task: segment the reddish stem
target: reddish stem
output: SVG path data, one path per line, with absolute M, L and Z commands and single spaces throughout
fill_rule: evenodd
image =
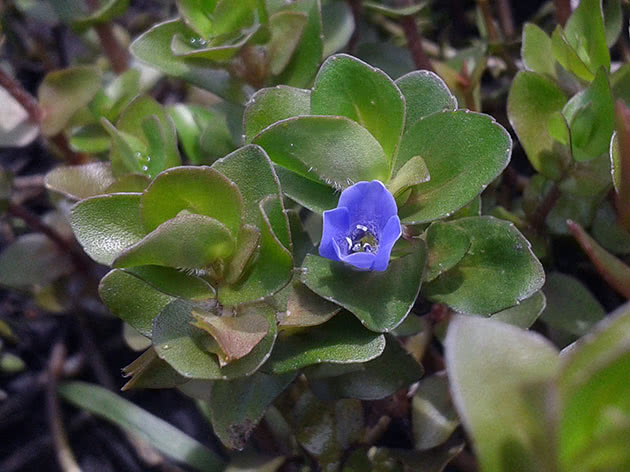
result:
M 27 91 L 26 91 L 18 81 L 8 75 L 0 68 L 0 85 L 6 89 L 8 93 L 20 103 L 27 112 L 30 120 L 34 123 L 40 123 L 43 116 L 43 112 L 36 99 Z

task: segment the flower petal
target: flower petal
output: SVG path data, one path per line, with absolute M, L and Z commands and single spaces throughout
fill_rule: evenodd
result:
M 360 252 L 341 256 L 341 260 L 346 263 L 351 265 L 361 270 L 372 270 L 377 257 L 377 255 L 372 253 Z
M 323 226 L 322 237 L 319 248 L 319 252 L 320 256 L 333 260 L 340 260 L 338 254 L 338 248 L 336 240 L 341 239 L 349 232 L 349 211 L 344 207 L 339 207 L 335 209 L 328 210 L 323 213 Z
M 400 237 L 402 234 L 402 230 L 400 220 L 398 216 L 394 214 L 387 222 L 381 233 L 381 238 L 378 251 L 376 257 L 372 270 L 383 271 L 387 269 L 392 249 L 395 243 Z
M 379 229 L 383 228 L 388 221 L 390 217 L 397 214 L 397 207 L 394 198 L 384 185 L 379 180 L 374 180 L 370 182 L 365 181 L 359 182 L 344 190 L 341 195 L 339 201 L 338 206 L 347 208 L 350 213 L 350 225 L 371 223 L 375 224 Z

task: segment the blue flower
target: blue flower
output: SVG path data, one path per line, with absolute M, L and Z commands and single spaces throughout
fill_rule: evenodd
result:
M 344 262 L 362 270 L 370 270 L 383 271 L 387 268 L 393 246 L 402 234 L 400 220 L 397 214 L 397 206 L 393 196 L 380 181 L 375 180 L 370 182 L 365 181 L 359 182 L 345 189 L 340 196 L 337 208 L 323 212 L 323 229 L 319 252 L 320 256 L 333 260 Z

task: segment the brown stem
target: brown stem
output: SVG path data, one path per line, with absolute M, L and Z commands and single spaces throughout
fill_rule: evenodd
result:
M 129 56 L 127 51 L 122 46 L 115 36 L 111 23 L 106 23 L 104 24 L 96 25 L 95 29 L 99 38 L 104 51 L 108 58 L 115 73 L 119 75 L 126 71 L 128 68 Z
M 498 12 L 499 20 L 501 27 L 503 31 L 504 37 L 510 39 L 514 37 L 515 33 L 515 29 L 510 0 L 498 0 Z
M 54 144 L 62 155 L 63 155 L 67 163 L 71 165 L 78 165 L 86 163 L 88 159 L 85 153 L 78 153 L 71 149 L 67 139 L 65 135 L 61 133 L 56 135 L 49 138 L 50 142 Z
M 552 187 L 543 200 L 531 216 L 530 222 L 533 229 L 538 232 L 541 232 L 544 226 L 547 217 L 557 202 L 561 194 L 559 187 L 555 182 Z
M 407 42 L 407 46 L 411 53 L 415 66 L 419 69 L 423 69 L 433 71 L 432 65 L 422 46 L 422 38 L 419 32 L 415 19 L 411 16 L 406 16 L 400 20 Z
M 42 221 L 39 217 L 20 205 L 11 202 L 8 206 L 7 213 L 22 220 L 34 231 L 39 232 L 45 235 L 59 247 L 59 249 L 70 256 L 77 269 L 87 272 L 87 265 L 82 255 L 76 251 L 74 246 L 60 235 L 57 231 Z
M 48 416 L 48 421 L 54 445 L 58 463 L 62 471 L 67 472 L 80 472 L 81 470 L 76 460 L 69 444 L 63 421 L 57 393 L 57 381 L 62 374 L 66 353 L 65 347 L 61 342 L 57 342 L 52 349 L 48 369 L 48 380 L 46 392 L 46 400 Z
M 347 0 L 349 5 L 351 9 L 354 20 L 355 28 L 351 37 L 348 44 L 348 52 L 351 54 L 355 54 L 356 52 L 360 36 L 360 22 L 362 11 L 362 0 Z
M 488 0 L 477 0 L 478 5 L 481 11 L 484 22 L 487 32 L 490 43 L 498 43 L 500 40 L 499 34 L 494 21 Z
M 26 91 L 18 81 L 8 75 L 0 67 L 0 85 L 5 88 L 10 95 L 24 107 L 28 114 L 30 120 L 34 123 L 40 123 L 43 113 L 36 99 L 27 91 Z
M 556 20 L 559 25 L 564 26 L 571 14 L 571 0 L 554 0 L 555 13 L 554 12 Z
M 102 47 L 109 60 L 113 70 L 118 76 L 128 69 L 129 54 L 122 46 L 115 35 L 111 23 L 103 23 L 95 26 L 94 28 L 99 38 Z M 91 11 L 97 10 L 100 6 L 100 0 L 86 0 L 86 2 Z

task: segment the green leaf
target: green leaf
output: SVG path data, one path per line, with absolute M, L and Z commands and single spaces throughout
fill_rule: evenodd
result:
M 334 2 L 322 5 L 322 17 L 324 41 L 323 48 L 323 57 L 327 57 L 343 49 L 348 43 L 355 29 L 355 21 L 350 7 L 347 3 L 341 2 Z
M 75 236 L 87 254 L 97 262 L 110 266 L 123 250 L 141 240 L 146 233 L 143 227 L 140 209 L 140 202 L 141 194 L 130 193 L 126 194 L 115 194 L 91 197 L 79 202 L 73 207 L 71 215 L 71 223 Z
M 233 449 L 241 450 L 245 447 L 249 437 L 262 418 L 266 409 L 283 390 L 293 381 L 295 374 L 291 373 L 280 376 L 270 375 L 258 372 L 249 377 L 227 381 L 218 381 L 213 384 L 209 404 L 214 432 L 226 446 Z
M 525 329 L 529 329 L 540 316 L 547 305 L 546 297 L 543 291 L 539 291 L 530 297 L 520 302 L 515 306 L 505 309 L 490 316 L 492 319 L 506 323 Z
M 323 324 L 302 332 L 284 337 L 279 339 L 269 360 L 263 369 L 276 374 L 280 374 L 297 370 L 312 365 L 323 363 L 345 364 L 369 361 L 379 356 L 385 348 L 385 339 L 383 335 L 376 334 L 363 328 L 352 315 L 342 312 Z
M 576 336 L 581 336 L 585 334 L 600 320 L 604 317 L 605 312 L 602 306 L 579 280 L 571 276 L 556 272 L 547 273 L 546 282 L 543 291 L 547 300 L 547 305 L 542 315 L 542 319 L 552 328 L 559 329 Z
M 225 279 L 226 283 L 231 284 L 236 283 L 243 274 L 245 269 L 254 259 L 258 249 L 261 235 L 257 227 L 246 224 L 241 227 L 233 257 L 229 260 L 225 273 Z
M 223 470 L 224 464 L 220 457 L 200 443 L 163 420 L 142 409 L 114 393 L 95 385 L 78 382 L 65 382 L 58 387 L 59 394 L 65 399 L 75 405 L 109 421 L 131 433 L 136 434 L 158 450 L 178 461 L 200 471 L 211 472 Z
M 421 450 L 431 449 L 444 443 L 459 425 L 459 421 L 450 396 L 448 379 L 445 372 L 440 372 L 421 380 L 412 400 L 412 422 L 415 448 Z
M 311 111 L 310 102 L 311 91 L 297 88 L 279 85 L 272 88 L 264 88 L 255 93 L 251 98 L 247 104 L 244 113 L 243 118 L 245 134 L 245 142 L 250 143 L 254 138 L 258 134 L 266 128 L 278 121 L 302 115 L 309 115 Z
M 172 39 L 176 34 L 186 34 L 189 30 L 182 20 L 170 20 L 156 25 L 141 35 L 131 44 L 130 49 L 132 53 L 138 60 L 142 61 L 168 75 L 180 78 L 192 84 L 207 90 L 235 103 L 244 103 L 246 99 L 245 85 L 231 76 L 227 72 L 208 61 L 199 61 L 176 56 L 172 53 L 170 48 Z
M 388 187 L 390 191 L 394 196 L 398 196 L 410 188 L 421 183 L 428 182 L 430 179 L 429 171 L 424 160 L 421 156 L 415 156 L 409 160 L 401 167 L 397 173 L 389 183 Z
M 172 121 L 162 106 L 151 97 L 143 95 L 136 98 L 125 108 L 116 124 L 116 128 L 126 136 L 132 136 L 145 146 L 143 150 L 133 149 L 144 154 L 144 159 L 141 171 L 151 177 L 155 177 L 161 171 L 181 164 L 177 143 L 176 130 Z M 112 163 L 115 173 L 124 173 L 123 169 L 119 167 L 118 160 L 112 156 Z
M 146 265 L 127 269 L 124 271 L 130 273 L 151 285 L 153 287 L 167 294 L 177 297 L 195 300 L 204 300 L 215 297 L 216 291 L 205 279 L 174 268 L 154 265 Z
M 173 296 L 165 294 L 140 278 L 126 271 L 115 269 L 107 274 L 99 283 L 99 294 L 104 303 L 111 312 L 147 337 L 151 337 L 153 320 L 167 304 L 175 300 Z
M 565 34 L 568 42 L 588 66 L 593 75 L 603 66 L 608 72 L 610 68 L 610 56 L 605 33 L 601 0 L 582 0 L 579 4 L 570 17 L 565 27 Z
M 472 437 L 481 469 L 487 472 L 520 470 L 529 471 L 552 470 L 548 461 L 554 460 L 546 454 L 545 448 L 552 444 L 541 408 L 548 402 L 543 389 L 534 387 L 554 378 L 559 369 L 559 360 L 555 348 L 542 336 L 499 322 L 476 317 L 458 316 L 451 321 L 445 342 L 446 362 L 454 403 L 465 428 Z
M 533 72 L 521 71 L 516 76 L 512 84 L 508 98 L 508 115 L 511 124 L 516 132 L 529 160 L 537 171 L 551 179 L 558 179 L 562 176 L 564 168 L 570 158 L 567 150 L 553 139 L 547 128 L 549 120 L 554 113 L 561 111 L 567 101 L 565 94 L 553 81 L 539 74 Z
M 410 254 L 391 261 L 387 270 L 382 272 L 372 271 L 363 272 L 355 270 L 339 262 L 312 255 L 306 256 L 302 268 L 301 279 L 309 288 L 319 295 L 351 311 L 368 329 L 379 332 L 388 332 L 395 328 L 404 320 L 414 303 L 419 291 L 426 262 L 426 249 L 424 243 L 418 243 Z
M 295 52 L 302 38 L 308 19 L 307 15 L 301 12 L 283 11 L 275 14 L 270 17 L 270 21 L 271 39 L 268 47 L 270 72 L 274 75 L 279 75 L 286 68 Z
M 283 193 L 288 197 L 313 212 L 321 214 L 325 211 L 336 207 L 338 203 L 339 195 L 334 189 L 326 185 L 301 176 L 276 165 L 276 172 L 281 183 Z
M 295 281 L 289 284 L 280 292 L 276 295 L 275 300 L 283 311 L 278 314 L 279 327 L 282 329 L 298 328 L 323 324 L 339 312 L 341 308 L 335 304 L 328 301 L 320 297 L 299 282 Z
M 217 107 L 209 108 L 179 103 L 167 108 L 169 115 L 175 124 L 180 141 L 185 153 L 193 164 L 209 164 L 233 151 L 235 147 L 229 125 L 227 113 L 225 113 Z
M 113 265 L 120 268 L 147 265 L 154 265 L 181 268 L 201 269 L 209 266 L 218 259 L 225 259 L 233 253 L 236 245 L 236 239 L 224 224 L 212 218 L 203 215 L 191 214 L 182 214 L 163 223 L 137 243 L 125 249 L 116 259 Z
M 232 41 L 227 41 L 216 46 L 207 46 L 205 41 L 201 38 L 197 38 L 195 34 L 191 32 L 184 34 L 176 34 L 173 38 L 171 44 L 171 51 L 175 56 L 187 58 L 193 60 L 205 60 L 210 63 L 225 62 L 231 59 L 248 43 L 256 38 L 256 34 L 261 30 L 253 27 L 250 31 Z
M 31 233 L 20 236 L 14 241 L 6 246 L 0 254 L 0 285 L 18 289 L 23 289 L 35 286 L 43 287 L 51 283 L 60 277 L 72 273 L 73 265 L 68 255 L 61 252 L 60 248 L 45 235 L 38 233 Z
M 560 461 L 566 470 L 624 470 L 630 461 L 628 450 L 624 441 L 615 441 L 615 437 L 627 438 L 630 414 L 630 389 L 627 380 L 627 373 L 630 368 L 629 329 L 630 319 L 627 304 L 597 325 L 593 332 L 579 341 L 564 358 L 565 368 L 560 379 L 560 392 L 565 404 L 559 423 L 559 451 Z M 599 466 L 585 467 L 590 461 L 601 462 Z
M 203 38 L 208 38 L 212 36 L 213 30 L 212 14 L 216 7 L 218 0 L 177 0 L 177 6 L 179 11 L 186 24 L 196 32 Z
M 561 27 L 558 25 L 552 34 L 552 50 L 556 60 L 561 64 L 564 69 L 572 73 L 576 76 L 584 81 L 589 82 L 593 79 L 595 71 L 591 71 L 585 62 L 585 58 L 580 56 L 569 42 Z
M 521 54 L 526 69 L 534 72 L 552 77 L 556 77 L 556 71 L 551 38 L 539 27 L 533 23 L 526 23 L 523 29 L 523 36 Z
M 182 166 L 164 171 L 158 175 L 144 193 L 141 200 L 142 216 L 145 228 L 149 231 L 156 229 L 159 225 L 178 215 L 181 211 L 185 210 L 189 213 L 207 216 L 215 219 L 224 224 L 235 238 L 238 234 L 241 224 L 241 216 L 243 204 L 242 196 L 236 184 L 214 169 L 207 167 Z
M 427 282 L 432 281 L 440 275 L 454 267 L 467 253 L 471 245 L 470 239 L 466 230 L 457 225 L 443 222 L 433 222 L 426 231 L 427 255 L 427 267 L 424 279 Z
M 43 116 L 41 126 L 44 136 L 53 136 L 62 131 L 76 112 L 86 106 L 101 88 L 101 74 L 98 68 L 90 66 L 79 66 L 71 68 L 56 70 L 46 75 L 38 90 L 38 100 L 43 112 Z
M 411 196 L 399 210 L 399 215 L 404 223 L 413 224 L 434 220 L 448 215 L 461 208 L 471 201 L 493 180 L 499 175 L 509 162 L 512 146 L 512 142 L 508 133 L 489 116 L 465 111 L 435 113 L 424 118 L 407 130 L 403 136 L 395 167 L 395 171 L 401 168 L 414 156 L 422 156 L 429 170 L 430 180 L 414 187 Z M 470 164 L 474 155 L 474 165 Z
M 333 115 L 344 116 L 358 123 L 370 132 L 377 140 L 391 163 L 396 152 L 405 122 L 405 100 L 399 88 L 385 73 L 349 55 L 341 54 L 329 57 L 324 63 L 317 74 L 311 96 L 311 112 L 315 115 Z
M 223 304 L 232 305 L 251 302 L 272 295 L 286 285 L 291 277 L 293 262 L 290 251 L 282 243 L 274 232 L 271 223 L 272 215 L 281 215 L 286 218 L 280 199 L 276 197 L 269 197 L 259 203 L 259 227 L 261 231 L 260 247 L 258 255 L 251 269 L 235 284 L 220 286 L 218 290 L 218 299 Z
M 218 160 L 213 164 L 212 168 L 219 171 L 237 185 L 241 192 L 243 199 L 243 221 L 250 224 L 257 224 L 260 230 L 264 229 L 265 222 L 261 220 L 260 203 L 270 198 L 281 199 L 282 195 L 279 186 L 279 182 L 269 158 L 259 146 L 247 145 Z M 271 228 L 276 236 L 285 247 L 290 248 L 290 234 L 287 217 L 284 213 L 284 208 L 281 201 L 279 205 L 272 206 L 281 211 L 267 212 Z
M 321 6 L 320 0 L 298 0 L 289 4 L 285 4 L 285 10 L 289 11 L 305 13 L 308 17 L 308 21 L 305 28 L 300 42 L 291 60 L 280 76 L 277 79 L 277 83 L 284 84 L 295 87 L 305 87 L 310 86 L 320 64 L 322 59 L 323 49 Z
M 109 22 L 121 15 L 126 11 L 129 5 L 129 0 L 107 0 L 89 15 L 75 18 L 72 24 L 73 28 L 79 31 L 81 31 L 97 25 Z
M 373 360 L 355 365 L 353 371 L 325 378 L 313 378 L 306 372 L 309 384 L 315 393 L 321 398 L 329 399 L 340 398 L 354 398 L 364 400 L 377 400 L 387 397 L 419 380 L 423 374 L 423 368 L 405 350 L 393 336 L 387 336 L 386 348 L 381 355 Z M 317 369 L 329 367 L 325 364 L 321 364 Z M 352 363 L 344 366 L 353 367 Z
M 158 358 L 152 346 L 131 363 L 122 369 L 123 376 L 126 378 L 131 377 L 121 389 L 123 391 L 129 390 L 133 388 L 173 388 L 187 381 L 186 379 L 181 376 L 164 361 Z
M 577 162 L 593 159 L 608 151 L 614 127 L 614 108 L 607 75 L 604 69 L 599 69 L 590 86 L 572 97 L 563 109 L 563 113 L 570 125 L 573 157 Z
M 405 97 L 406 105 L 406 112 L 405 131 L 412 127 L 419 120 L 433 113 L 444 111 L 454 111 L 458 108 L 457 100 L 440 77 L 431 71 L 417 70 L 404 75 L 396 80 L 395 82 Z
M 181 300 L 176 300 L 165 307 L 153 321 L 153 341 L 155 349 L 159 357 L 167 362 L 181 375 L 187 378 L 198 379 L 231 379 L 252 374 L 266 361 L 273 347 L 277 332 L 276 327 L 275 314 L 269 306 L 263 304 L 245 305 L 238 307 L 236 316 L 252 313 L 262 314 L 267 320 L 269 328 L 265 337 L 245 357 L 233 361 L 222 368 L 216 355 L 209 350 L 212 346 L 213 338 L 203 330 L 196 327 L 191 324 L 194 320 L 193 311 L 197 309 L 195 305 L 187 301 Z
M 77 129 L 73 130 L 69 140 L 69 144 L 72 150 L 91 154 L 95 154 L 107 151 L 110 149 L 111 143 L 110 137 L 101 124 L 96 123 L 83 126 Z
M 72 199 L 79 200 L 104 193 L 115 181 L 111 169 L 111 167 L 108 163 L 97 162 L 76 166 L 63 166 L 57 167 L 47 174 L 45 180 L 45 184 L 47 189 L 60 193 L 65 196 Z
M 630 233 L 624 227 L 619 224 L 615 210 L 609 201 L 604 201 L 597 211 L 592 228 L 592 235 L 602 247 L 614 254 L 619 254 L 623 255 L 630 254 Z
M 380 3 L 370 1 L 366 1 L 363 5 L 365 8 L 392 18 L 399 18 L 409 16 L 413 16 L 419 12 L 427 6 L 427 2 L 421 2 L 411 5 L 400 7 L 393 7 Z
M 512 306 L 534 294 L 544 284 L 544 269 L 531 250 L 531 245 L 512 223 L 489 216 L 464 218 L 448 223 L 466 231 L 470 240 L 470 247 L 466 255 L 451 269 L 425 285 L 424 293 L 433 302 L 444 303 L 458 311 L 476 314 L 490 314 Z
M 374 179 L 386 182 L 389 176 L 388 160 L 381 146 L 367 130 L 348 118 L 329 116 L 301 116 L 280 121 L 267 128 L 254 139 L 254 143 L 263 147 L 273 162 L 302 176 L 318 182 L 323 181 L 341 190 L 355 182 Z
M 604 15 L 604 23 L 606 42 L 607 46 L 611 48 L 615 45 L 621 33 L 623 26 L 623 15 L 621 3 L 621 0 L 610 0 L 605 2 L 603 11 Z

